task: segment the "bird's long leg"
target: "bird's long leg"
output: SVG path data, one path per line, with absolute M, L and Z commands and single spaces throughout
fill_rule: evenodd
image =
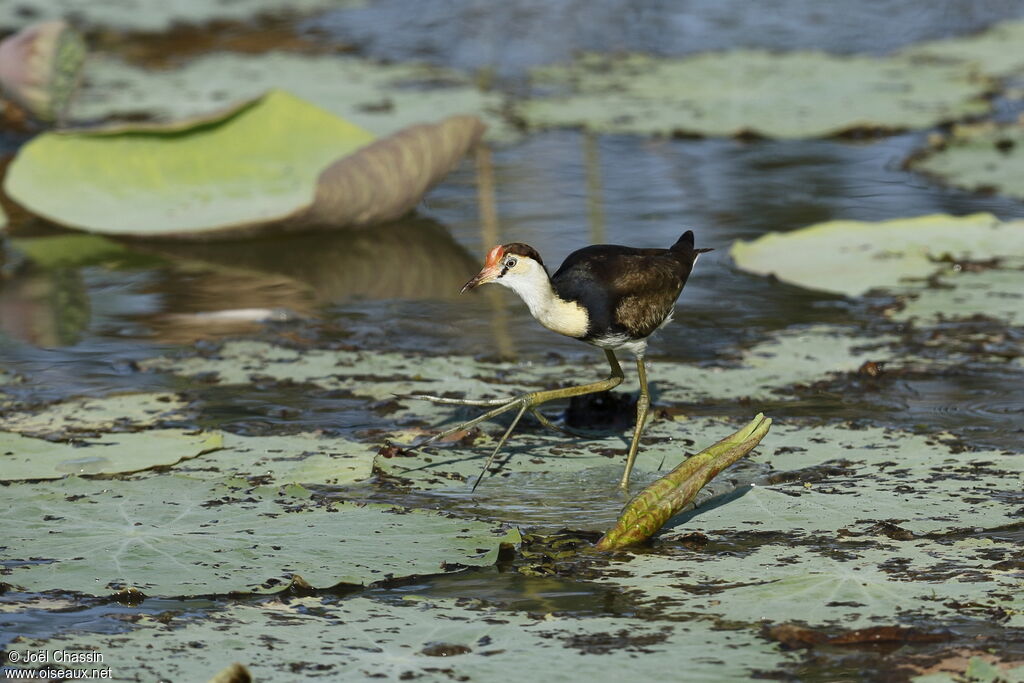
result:
M 508 438 L 524 412 L 549 401 L 605 391 L 609 390 L 619 385 L 624 380 L 624 374 L 613 351 L 606 348 L 606 356 L 610 365 L 611 375 L 606 379 L 583 385 L 528 393 L 512 399 L 505 399 L 492 410 L 474 419 L 443 431 L 416 445 L 418 448 L 451 434 L 471 427 L 483 421 L 519 407 L 519 413 L 488 460 L 485 472 Z M 415 396 L 415 398 L 438 399 L 442 397 L 429 397 Z M 440 399 L 442 403 L 457 402 L 449 399 Z M 481 405 L 491 406 L 496 404 L 489 401 Z
M 531 408 L 530 411 L 532 415 L 536 418 L 541 425 L 553 430 L 569 436 L 580 438 L 585 438 L 591 435 L 568 429 L 554 423 L 536 408 Z
M 620 489 L 627 489 L 631 472 L 633 468 L 639 445 L 640 438 L 644 428 L 649 409 L 650 403 L 645 364 L 643 356 L 638 355 L 636 361 L 640 388 L 640 392 L 637 403 L 637 417 L 633 436 L 628 454 L 625 469 L 620 484 Z

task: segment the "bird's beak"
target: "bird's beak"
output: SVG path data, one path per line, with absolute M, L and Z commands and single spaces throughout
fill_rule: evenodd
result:
M 489 283 L 497 279 L 501 273 L 501 262 L 504 252 L 502 245 L 498 245 L 491 249 L 487 255 L 485 260 L 485 264 L 481 271 L 467 282 L 461 290 L 463 294 L 475 288 L 480 285 Z
M 500 272 L 498 268 L 491 266 L 485 266 L 482 270 L 467 282 L 462 288 L 460 293 L 465 293 L 481 285 L 489 283 L 497 279 Z

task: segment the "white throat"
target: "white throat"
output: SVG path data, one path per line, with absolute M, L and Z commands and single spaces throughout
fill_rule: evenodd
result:
M 557 296 L 553 288 L 549 277 L 543 267 L 531 259 L 529 263 L 529 268 L 523 272 L 511 273 L 496 281 L 516 292 L 529 308 L 531 315 L 547 328 L 555 332 L 572 337 L 584 337 L 587 331 L 589 320 L 586 310 L 576 303 L 564 300 Z

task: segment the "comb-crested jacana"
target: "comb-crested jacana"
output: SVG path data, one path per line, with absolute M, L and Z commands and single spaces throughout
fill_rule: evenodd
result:
M 620 487 L 627 488 L 650 404 L 644 359 L 648 337 L 671 319 L 674 306 L 700 254 L 713 249 L 694 249 L 694 233 L 688 229 L 670 249 L 638 248 L 615 245 L 594 245 L 572 252 L 553 276 L 549 275 L 538 252 L 527 244 L 515 243 L 495 246 L 487 255 L 483 269 L 463 286 L 463 293 L 483 284 L 494 282 L 512 289 L 523 299 L 535 319 L 548 329 L 604 349 L 612 372 L 607 379 L 583 385 L 528 393 L 512 399 L 466 400 L 421 395 L 416 397 L 440 403 L 489 407 L 493 409 L 474 419 L 435 435 L 427 441 L 433 441 L 517 408 L 518 412 L 495 448 L 474 485 L 474 489 L 526 411 L 530 411 L 543 425 L 563 431 L 537 410 L 537 406 L 548 401 L 606 391 L 619 385 L 625 378 L 614 351 L 624 348 L 635 355 L 640 386 L 635 427 Z

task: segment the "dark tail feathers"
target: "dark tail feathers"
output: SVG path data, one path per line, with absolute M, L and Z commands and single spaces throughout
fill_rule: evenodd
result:
M 709 248 L 694 249 L 694 234 L 692 230 L 686 230 L 683 234 L 669 250 L 687 259 L 692 263 L 700 254 L 712 251 L 715 249 Z

